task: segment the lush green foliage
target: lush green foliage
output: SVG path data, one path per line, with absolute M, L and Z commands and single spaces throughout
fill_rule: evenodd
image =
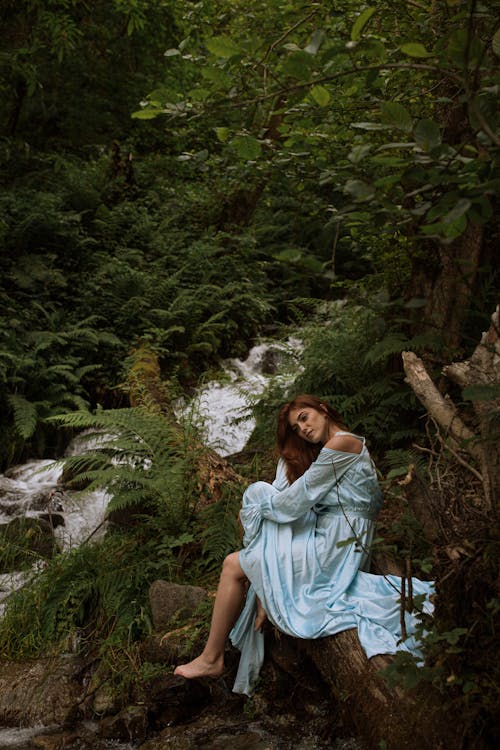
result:
M 189 438 L 155 416 L 128 410 L 127 372 L 143 344 L 155 352 L 174 393 L 189 388 L 224 356 L 242 356 L 254 338 L 290 325 L 301 326 L 303 370 L 292 386 L 330 398 L 354 429 L 367 433 L 380 456 L 389 447 L 394 450 L 381 465 L 401 473 L 412 456 L 399 450 L 418 431 L 419 410 L 403 380 L 399 353 L 406 348 L 425 353 L 435 366 L 468 353 L 485 328 L 499 291 L 496 265 L 499 138 L 496 104 L 500 82 L 499 3 L 464 0 L 365 3 L 353 0 L 330 3 L 117 0 L 86 3 L 75 0 L 6 0 L 0 10 L 4 46 L 0 58 L 0 176 L 6 187 L 0 198 L 0 230 L 3 274 L 0 283 L 0 462 L 5 467 L 26 454 L 58 454 L 62 438 L 52 418 L 63 413 L 66 426 L 102 429 L 114 437 L 95 454 L 72 460 L 73 468 L 112 493 L 111 511 L 143 509 L 139 525 L 51 561 L 40 578 L 12 600 L 0 634 L 2 645 L 14 656 L 62 646 L 73 633 L 114 645 L 143 635 L 149 629 L 144 593 L 153 577 L 201 578 L 235 542 L 234 517 L 239 493 L 231 491 L 203 515 L 197 513 L 198 486 L 189 466 L 197 452 Z M 269 415 L 286 395 L 277 384 L 257 408 L 260 423 L 253 439 L 260 445 L 273 439 Z M 404 553 L 415 546 L 417 532 L 405 525 Z M 460 674 L 455 679 L 473 685 L 471 703 L 481 684 Z M 195 549 L 201 564 L 192 566 L 191 550 Z M 448 625 L 438 643 L 447 643 Z
M 211 577 L 227 553 L 238 546 L 239 533 L 236 521 L 241 487 L 228 485 L 219 500 L 207 507 L 207 490 L 202 487 L 194 467 L 200 463 L 206 450 L 197 443 L 196 436 L 188 423 L 183 427 L 170 425 L 162 416 L 139 409 L 117 409 L 95 413 L 77 412 L 59 417 L 56 421 L 67 428 L 85 430 L 85 442 L 89 447 L 79 455 L 65 459 L 65 473 L 75 485 L 86 484 L 86 491 L 104 487 L 110 497 L 108 508 L 108 529 L 105 539 L 98 543 L 90 539 L 79 548 L 56 555 L 34 579 L 33 583 L 10 597 L 5 615 L 0 621 L 0 648 L 4 655 L 23 656 L 68 649 L 75 639 L 100 641 L 103 654 L 142 637 L 150 628 L 148 594 L 149 584 L 159 578 L 174 581 L 199 581 Z
M 365 235 L 368 224 L 395 237 L 419 233 L 448 242 L 465 231 L 468 222 L 485 223 L 492 217 L 492 199 L 498 186 L 497 175 L 498 122 L 495 104 L 498 69 L 499 36 L 495 24 L 495 3 L 435 3 L 431 11 L 418 3 L 402 4 L 385 2 L 370 6 L 347 0 L 331 9 L 316 3 L 299 9 L 287 4 L 254 3 L 245 18 L 235 9 L 219 34 L 217 27 L 200 41 L 194 34 L 166 53 L 171 66 L 186 73 L 178 77 L 183 88 L 166 86 L 154 92 L 135 117 L 150 118 L 163 113 L 171 118 L 201 116 L 212 126 L 212 159 L 233 165 L 237 156 L 251 172 L 268 180 L 269 170 L 277 170 L 297 180 L 313 179 L 329 192 L 334 222 L 342 224 L 350 242 L 357 240 L 368 250 L 360 231 Z M 460 129 L 452 128 L 451 118 L 460 117 Z M 352 113 L 363 110 L 362 122 Z M 372 232 L 368 231 L 368 242 L 374 241 Z
M 498 81 L 498 35 L 492 22 L 494 8 L 475 3 L 436 3 L 430 13 L 418 4 L 383 3 L 373 7 L 346 0 L 332 12 L 326 7 L 254 2 L 250 11 L 240 3 L 98 2 L 90 12 L 82 2 L 5 3 L 1 16 L 8 33 L 0 67 L 0 85 L 6 104 L 3 131 L 3 176 L 8 186 L 0 204 L 0 230 L 4 241 L 0 373 L 4 422 L 2 454 L 4 465 L 17 456 L 27 438 L 30 450 L 48 451 L 56 439 L 43 422 L 47 415 L 73 408 L 76 399 L 111 405 L 122 404 L 123 361 L 129 349 L 145 340 L 158 350 L 166 373 L 189 385 L 221 356 L 240 353 L 267 323 L 302 319 L 310 311 L 309 297 L 343 297 L 353 280 L 423 306 L 423 320 L 446 339 L 446 322 L 436 319 L 430 301 L 418 297 L 432 292 L 429 279 L 439 271 L 441 246 L 463 235 L 467 228 L 492 224 L 498 153 L 496 114 L 492 105 Z M 470 285 L 481 289 L 466 332 L 472 339 L 494 302 L 495 275 L 486 255 L 480 275 L 460 265 Z M 417 307 L 411 331 L 390 321 L 390 330 L 403 341 L 421 332 Z M 488 232 L 485 248 L 494 247 L 495 230 Z

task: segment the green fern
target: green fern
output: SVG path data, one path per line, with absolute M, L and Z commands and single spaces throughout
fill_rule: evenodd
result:
M 149 527 L 161 528 L 162 533 L 179 537 L 194 525 L 204 525 L 208 522 L 197 517 L 198 506 L 206 505 L 209 498 L 202 498 L 195 468 L 206 449 L 200 446 L 191 426 L 173 424 L 161 415 L 142 408 L 130 408 L 106 411 L 100 410 L 93 414 L 83 411 L 58 416 L 52 419 L 61 426 L 86 430 L 87 440 L 97 442 L 96 446 L 86 451 L 84 455 L 69 457 L 64 460 L 65 470 L 75 484 L 83 483 L 87 491 L 103 487 L 110 496 L 109 511 L 125 509 L 154 508 L 156 513 L 147 522 Z M 232 538 L 234 548 L 236 542 L 233 532 L 235 519 L 226 515 L 222 525 L 219 517 L 213 519 L 213 534 L 220 532 Z
M 8 402 L 13 410 L 15 427 L 20 436 L 24 439 L 29 439 L 34 433 L 37 425 L 38 417 L 38 410 L 36 404 L 17 394 L 8 394 L 7 397 Z
M 73 636 L 98 638 L 103 658 L 109 658 L 114 649 L 144 635 L 150 627 L 147 598 L 148 584 L 160 576 L 173 580 L 200 580 L 211 576 L 227 552 L 239 546 L 237 517 L 241 488 L 228 486 L 221 501 L 210 505 L 209 489 L 204 489 L 194 469 L 205 449 L 198 444 L 191 425 L 174 425 L 158 414 L 135 408 L 90 413 L 83 411 L 53 417 L 51 421 L 73 430 L 85 430 L 85 440 L 97 442 L 83 454 L 64 459 L 65 470 L 74 482 L 91 482 L 86 491 L 99 487 L 105 488 L 110 497 L 109 511 L 128 508 L 136 514 L 141 507 L 140 524 L 129 529 L 110 529 L 103 542 L 85 544 L 73 551 L 57 555 L 40 575 L 34 577 L 30 585 L 10 596 L 5 617 L 0 622 L 0 647 L 3 653 L 16 657 L 64 649 Z
M 389 479 L 407 474 L 412 465 L 420 476 L 424 475 L 428 468 L 427 462 L 423 455 L 415 449 L 409 449 L 405 450 L 399 449 L 388 450 L 385 455 L 385 459 L 390 469 L 386 477 Z

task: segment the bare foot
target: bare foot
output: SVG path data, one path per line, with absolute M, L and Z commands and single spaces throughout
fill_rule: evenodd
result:
M 192 679 L 202 677 L 216 677 L 221 676 L 224 670 L 224 662 L 222 657 L 214 662 L 211 661 L 202 655 L 198 657 L 186 664 L 180 665 L 174 670 L 174 675 L 182 676 L 187 679 Z

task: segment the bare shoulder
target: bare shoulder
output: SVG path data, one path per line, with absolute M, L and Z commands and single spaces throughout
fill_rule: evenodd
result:
M 324 447 L 339 451 L 350 453 L 358 454 L 362 451 L 363 443 L 361 439 L 349 434 L 336 434 L 326 443 Z

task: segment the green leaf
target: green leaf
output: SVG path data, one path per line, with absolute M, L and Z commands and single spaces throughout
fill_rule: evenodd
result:
M 36 405 L 25 398 L 17 394 L 7 394 L 8 401 L 14 412 L 15 426 L 17 431 L 22 438 L 28 439 L 34 434 L 38 419 L 37 409 Z
M 344 192 L 352 197 L 353 200 L 358 201 L 364 201 L 369 200 L 374 196 L 375 191 L 373 186 L 361 180 L 348 180 L 344 186 Z
M 402 467 L 398 468 L 395 468 L 390 470 L 387 474 L 387 479 L 391 479 L 402 476 L 406 476 L 408 473 L 408 467 Z
M 318 29 L 318 30 L 314 31 L 310 39 L 308 44 L 305 48 L 306 52 L 314 56 L 318 51 L 321 45 L 325 35 L 323 31 Z
M 351 123 L 351 127 L 368 131 L 386 130 L 387 126 L 379 123 L 373 122 L 359 122 L 355 123 Z
M 363 39 L 362 52 L 370 59 L 375 60 L 380 62 L 386 59 L 387 52 L 385 46 L 381 41 L 372 38 Z M 379 72 L 377 71 L 369 71 L 367 78 L 368 85 L 372 85 L 373 81 L 377 79 Z
M 337 548 L 340 548 L 351 545 L 356 542 L 357 542 L 357 537 L 353 536 L 341 541 L 337 542 L 336 545 Z
M 302 254 L 299 249 L 292 248 L 284 250 L 274 256 L 274 258 L 280 261 L 285 262 L 295 263 L 302 259 Z
M 212 37 L 206 40 L 206 47 L 210 52 L 218 57 L 225 58 L 229 58 L 242 52 L 239 47 L 230 37 L 224 36 L 215 36 L 217 37 Z
M 157 109 L 141 109 L 143 110 L 136 111 L 131 114 L 132 119 L 148 120 L 153 119 L 161 114 L 161 110 Z
M 202 67 L 201 70 L 201 74 L 204 79 L 209 81 L 214 84 L 219 88 L 228 88 L 232 83 L 232 78 L 226 71 L 219 68 L 213 67 Z
M 313 56 L 302 50 L 298 50 L 289 55 L 284 62 L 283 69 L 286 75 L 301 80 L 305 81 L 310 79 L 311 72 L 314 61 Z
M 443 221 L 442 225 L 444 228 L 444 234 L 446 238 L 450 240 L 454 239 L 462 234 L 465 230 L 467 226 L 467 219 L 465 215 L 460 216 L 452 221 L 447 223 Z
M 492 48 L 494 53 L 499 57 L 500 57 L 500 29 L 497 29 L 497 30 L 492 39 Z
M 418 58 L 423 58 L 432 57 L 433 53 L 427 51 L 423 44 L 416 42 L 407 43 L 400 46 L 401 51 L 408 56 Z
M 329 91 L 324 87 L 319 85 L 315 85 L 311 90 L 311 95 L 318 105 L 322 106 L 326 106 L 330 103 L 331 97 Z
M 405 132 L 411 132 L 413 126 L 413 122 L 411 116 L 406 108 L 398 102 L 383 102 L 381 105 L 381 118 L 384 123 Z
M 441 135 L 439 127 L 434 121 L 427 119 L 422 119 L 417 124 L 415 128 L 415 141 L 419 147 L 426 152 L 430 151 L 441 143 Z
M 358 164 L 371 150 L 371 144 L 361 144 L 353 147 L 348 155 L 348 159 L 354 164 Z
M 443 224 L 450 225 L 454 223 L 464 215 L 468 211 L 471 206 L 471 201 L 465 198 L 460 198 L 453 207 L 442 219 Z
M 225 143 L 228 141 L 229 135 L 230 132 L 228 128 L 224 127 L 216 127 L 215 130 L 217 137 L 219 141 Z
M 239 157 L 245 160 L 253 160 L 258 158 L 261 154 L 262 148 L 260 143 L 255 137 L 247 135 L 243 135 L 232 138 L 231 145 L 237 153 Z
M 351 32 L 351 40 L 355 41 L 359 40 L 362 32 L 375 12 L 377 7 L 368 7 L 359 15 L 352 27 Z

